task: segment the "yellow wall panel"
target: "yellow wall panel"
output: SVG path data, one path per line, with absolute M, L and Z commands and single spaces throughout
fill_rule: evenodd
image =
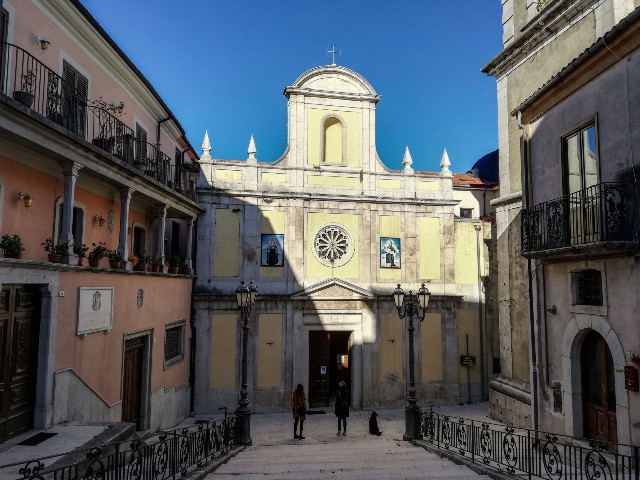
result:
M 259 335 L 258 342 L 258 371 L 257 386 L 260 388 L 277 387 L 281 385 L 282 381 L 282 360 L 283 356 L 282 339 L 282 314 L 260 314 L 258 320 Z
M 239 266 L 240 242 L 240 214 L 229 209 L 216 209 L 214 245 L 213 253 L 214 259 L 214 276 L 229 277 L 233 277 L 238 276 Z
M 379 237 L 386 237 L 401 238 L 401 226 L 400 228 L 401 216 L 392 216 L 384 215 L 379 217 L 379 235 L 377 241 L 377 248 L 380 249 L 379 241 Z M 378 266 L 381 280 L 400 280 L 402 277 L 402 269 L 380 268 L 381 259 L 378 258 Z M 404 260 L 403 252 L 402 250 L 404 246 L 401 239 L 400 252 L 400 264 L 402 267 Z M 377 256 L 380 257 L 380 252 Z
M 381 332 L 380 337 L 380 382 L 384 383 L 389 376 L 395 375 L 398 382 L 403 382 L 403 322 L 399 320 L 397 313 L 383 313 L 380 317 L 380 328 Z
M 213 388 L 235 388 L 236 368 L 236 331 L 238 320 L 237 314 L 233 313 L 231 314 L 215 314 L 211 315 L 211 367 L 210 386 Z
M 417 224 L 419 244 L 419 274 L 420 280 L 439 279 L 441 275 L 440 271 L 441 263 L 440 226 L 440 219 L 431 217 L 419 217 Z
M 312 185 L 342 186 L 356 186 L 360 185 L 360 181 L 359 177 L 345 177 L 331 176 L 311 175 L 307 175 L 307 184 Z
M 262 210 L 261 231 L 262 234 L 285 234 L 285 215 L 283 211 L 266 210 Z M 263 277 L 279 278 L 284 276 L 284 267 L 260 267 L 260 275 Z M 286 242 L 286 234 L 285 236 L 285 244 Z M 286 256 L 286 249 L 284 252 Z
M 478 313 L 477 309 L 457 309 L 456 314 L 458 357 L 467 354 L 467 339 L 466 335 L 468 334 L 468 355 L 474 356 L 476 365 L 469 368 L 471 382 L 480 382 L 480 364 L 479 331 Z M 467 383 L 467 367 L 458 366 L 459 378 L 459 383 Z
M 417 183 L 417 190 L 428 191 L 435 190 L 439 190 L 440 186 L 439 182 L 431 181 L 420 181 L 418 182 Z
M 402 182 L 399 180 L 384 179 L 380 179 L 378 182 L 378 186 L 379 188 L 390 189 L 398 189 L 402 188 Z
M 476 232 L 473 223 L 457 222 L 455 226 L 455 282 L 459 284 L 477 284 L 478 279 L 477 256 L 477 243 Z
M 443 374 L 443 345 L 444 341 L 442 335 L 442 322 L 440 313 L 427 313 L 427 314 L 420 328 L 421 340 L 421 360 L 422 382 L 437 381 L 442 381 L 444 377 Z
M 263 182 L 280 183 L 284 183 L 286 180 L 286 174 L 282 173 L 263 172 L 261 175 L 261 181 Z
M 358 138 L 360 126 L 360 112 L 314 109 L 309 109 L 307 121 L 307 165 L 319 165 L 323 162 L 321 157 L 323 149 L 324 133 L 324 128 L 323 121 L 329 116 L 334 115 L 342 120 L 343 124 L 343 128 L 346 128 L 345 135 L 346 146 L 341 146 L 346 152 L 346 165 L 354 168 L 359 166 L 359 142 Z
M 306 253 L 306 276 L 312 278 L 359 278 L 359 215 L 353 215 L 326 213 L 309 213 L 307 217 L 307 228 L 310 234 L 307 240 Z M 344 265 L 340 267 L 331 268 L 324 265 L 317 260 L 313 251 L 313 244 L 315 235 L 318 230 L 325 225 L 335 223 L 340 225 L 348 230 L 354 242 L 354 252 L 351 260 Z
M 216 170 L 216 178 L 220 180 L 229 180 L 234 181 L 242 179 L 242 171 L 238 170 Z

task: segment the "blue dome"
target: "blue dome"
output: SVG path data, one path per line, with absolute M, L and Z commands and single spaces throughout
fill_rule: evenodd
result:
M 487 182 L 495 183 L 499 183 L 499 151 L 497 148 L 496 150 L 483 156 L 474 164 L 470 170 L 465 173 L 476 177 Z

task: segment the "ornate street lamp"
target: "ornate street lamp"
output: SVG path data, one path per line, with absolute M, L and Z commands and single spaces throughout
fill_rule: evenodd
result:
M 409 333 L 409 388 L 407 400 L 407 405 L 405 405 L 405 432 L 403 436 L 403 440 L 409 440 L 422 439 L 422 435 L 420 429 L 420 409 L 417 405 L 414 374 L 414 347 L 413 343 L 414 327 L 413 321 L 414 317 L 422 322 L 424 320 L 430 297 L 430 293 L 423 283 L 415 296 L 411 290 L 406 296 L 399 283 L 393 293 L 395 305 L 401 320 L 407 317 L 409 321 L 408 331 Z
M 247 286 L 243 280 L 236 290 L 237 303 L 240 311 L 243 333 L 242 362 L 242 373 L 240 397 L 238 402 L 239 406 L 235 412 L 237 425 L 236 428 L 236 443 L 248 446 L 252 445 L 252 441 L 250 433 L 250 428 L 251 412 L 248 407 L 249 402 L 248 398 L 247 383 L 247 348 L 249 325 L 249 320 L 255 301 L 257 290 L 256 285 L 252 282 Z

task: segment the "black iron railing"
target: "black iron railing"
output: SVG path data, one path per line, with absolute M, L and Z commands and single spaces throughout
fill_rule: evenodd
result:
M 112 480 L 137 479 L 160 480 L 182 478 L 192 470 L 204 466 L 213 460 L 227 453 L 234 445 L 235 416 L 230 415 L 223 420 L 164 432 L 153 442 L 136 440 L 96 447 L 83 452 L 74 451 L 73 456 L 83 455 L 83 460 L 65 465 L 57 465 L 66 462 L 58 461 L 49 467 L 44 466 L 60 456 L 35 459 L 24 464 L 13 464 L 0 466 L 0 476 L 22 480 L 72 480 L 89 479 Z
M 635 224 L 635 192 L 632 183 L 602 183 L 577 192 L 521 210 L 521 220 L 522 250 L 524 255 L 542 251 L 604 243 L 634 242 L 636 233 Z
M 196 173 L 181 172 L 177 175 L 173 174 L 175 166 L 171 164 L 170 158 L 153 145 L 136 138 L 132 129 L 123 123 L 109 110 L 103 107 L 104 102 L 88 100 L 77 95 L 73 88 L 65 88 L 64 79 L 22 48 L 8 43 L 0 43 L 0 86 L 2 93 L 12 98 L 17 102 L 94 145 L 129 165 L 136 166 L 138 170 L 192 200 L 196 200 Z
M 580 439 L 539 431 L 537 438 L 535 431 L 526 429 L 516 431 L 513 427 L 436 414 L 430 410 L 423 414 L 422 425 L 423 440 L 437 448 L 514 478 L 562 480 L 572 479 L 625 480 L 639 480 L 639 447 Z

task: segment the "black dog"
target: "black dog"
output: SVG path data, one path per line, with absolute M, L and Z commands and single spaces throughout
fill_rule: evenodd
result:
M 382 433 L 379 429 L 377 421 L 377 417 L 378 415 L 376 411 L 372 411 L 369 421 L 369 433 L 375 435 L 380 436 Z

